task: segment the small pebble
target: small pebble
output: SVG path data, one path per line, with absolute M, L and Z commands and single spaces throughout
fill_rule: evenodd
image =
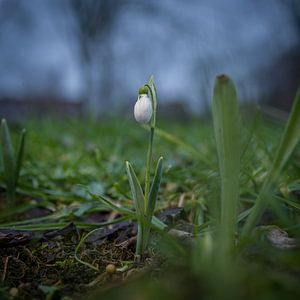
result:
M 10 296 L 14 298 L 18 297 L 18 289 L 16 287 L 12 287 L 9 291 Z
M 108 275 L 112 275 L 112 274 L 116 273 L 117 269 L 115 265 L 113 264 L 108 264 L 106 267 L 106 272 Z

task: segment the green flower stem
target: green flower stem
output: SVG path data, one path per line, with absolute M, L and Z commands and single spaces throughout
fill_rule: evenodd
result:
M 157 98 L 157 94 L 152 78 L 150 81 L 151 86 L 148 84 L 144 85 L 149 89 L 151 97 L 153 110 L 153 114 L 150 131 L 148 148 L 147 159 L 146 169 L 145 184 L 145 214 L 147 209 L 149 200 L 150 177 L 151 170 L 152 152 L 154 135 L 156 124 L 156 118 Z
M 133 198 L 135 203 L 138 227 L 136 249 L 136 253 L 135 257 L 136 261 L 140 261 L 144 252 L 146 251 L 150 233 L 151 224 L 155 219 L 153 216 L 156 200 L 161 178 L 162 168 L 162 158 L 159 158 L 152 185 L 150 190 L 150 181 L 152 157 L 153 143 L 156 124 L 157 98 L 157 93 L 152 76 L 148 84 L 146 84 L 138 90 L 140 94 L 150 93 L 152 104 L 152 115 L 150 128 L 148 149 L 146 165 L 145 184 L 144 193 L 139 181 L 132 167 L 129 162 L 126 162 L 126 167 Z M 159 227 L 161 227 L 160 223 Z
M 136 255 L 136 260 L 139 261 L 143 252 L 143 237 L 144 229 L 141 223 L 139 222 L 138 222 L 137 239 L 136 250 L 135 257 Z
M 149 200 L 149 196 L 150 178 L 151 165 L 152 157 L 152 150 L 153 146 L 154 130 L 155 128 L 151 126 L 150 131 L 148 148 L 147 159 L 146 171 L 145 182 L 145 210 L 147 209 Z M 146 214 L 146 211 L 145 212 Z

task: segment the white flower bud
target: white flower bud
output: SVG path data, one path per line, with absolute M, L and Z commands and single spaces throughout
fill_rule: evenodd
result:
M 148 123 L 151 119 L 153 110 L 152 107 L 152 103 L 148 95 L 146 94 L 140 94 L 138 97 L 138 99 L 134 107 L 134 115 L 137 122 L 142 123 Z

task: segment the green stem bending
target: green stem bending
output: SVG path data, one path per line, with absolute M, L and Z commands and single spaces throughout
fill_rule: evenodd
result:
M 150 130 L 149 141 L 147 157 L 146 173 L 145 180 L 145 209 L 147 209 L 149 200 L 150 179 L 151 166 L 152 156 L 153 141 L 154 135 L 154 129 L 152 126 Z
M 145 185 L 145 210 L 147 209 L 149 200 L 150 180 L 151 167 L 152 155 L 153 144 L 155 128 L 156 126 L 156 121 L 157 101 L 157 93 L 153 81 L 152 77 L 150 80 L 150 86 L 149 84 L 145 84 L 145 86 L 149 89 L 151 97 L 152 102 L 153 114 L 152 118 L 150 131 L 147 158 L 146 168 Z

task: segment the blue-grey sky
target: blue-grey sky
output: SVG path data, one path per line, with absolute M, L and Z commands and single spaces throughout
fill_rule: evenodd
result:
M 155 74 L 161 101 L 176 100 L 185 100 L 193 107 L 200 110 L 203 105 L 210 97 L 214 77 L 220 73 L 227 73 L 236 80 L 239 90 L 244 97 L 256 99 L 267 87 L 259 83 L 259 75 L 266 70 L 286 51 L 296 45 L 297 36 L 288 12 L 279 0 L 270 1 L 266 0 L 255 1 L 249 0 L 188 0 L 152 0 L 151 3 L 157 8 L 154 12 L 143 9 L 141 5 L 127 5 L 115 18 L 109 35 L 110 51 L 110 74 L 105 73 L 102 68 L 101 61 L 92 65 L 93 94 L 91 93 L 92 101 L 97 105 L 107 101 L 115 103 L 134 96 L 138 87 L 146 81 L 150 74 Z M 19 97 L 35 96 L 42 97 L 46 93 L 54 96 L 76 101 L 82 98 L 85 88 L 84 75 L 80 61 L 80 52 L 76 35 L 76 21 L 72 16 L 67 0 L 12 0 L 21 5 L 14 9 L 23 11 L 23 18 L 16 18 L 17 12 L 6 18 L 0 13 L 0 96 Z M 113 87 L 110 99 L 103 99 L 101 92 L 101 83 L 104 76 L 109 76 Z M 95 60 L 102 55 L 101 44 L 108 42 L 100 40 L 95 49 Z M 0 0 L 0 9 L 4 7 L 8 0 Z

